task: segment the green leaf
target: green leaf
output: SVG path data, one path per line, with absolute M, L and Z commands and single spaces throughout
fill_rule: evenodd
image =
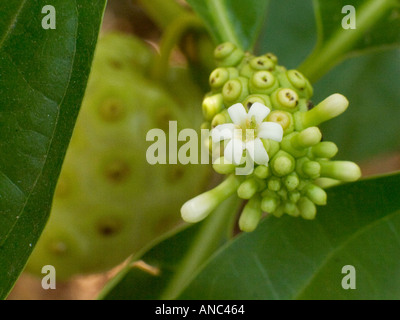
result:
M 43 0 L 39 1 L 15 0 L 3 2 L 0 23 L 0 298 L 5 298 L 21 272 L 47 221 L 55 186 L 84 93 L 99 29 L 105 5 L 105 0 L 94 0 L 82 2 L 55 0 L 50 3 L 55 9 L 56 29 L 44 29 L 41 22 L 50 12 L 42 13 L 42 8 L 49 3 Z
M 258 36 L 260 29 L 265 17 L 269 1 L 249 0 L 188 0 L 188 2 L 194 10 L 203 20 L 214 40 L 217 44 L 228 41 L 233 43 L 245 50 L 251 50 Z
M 397 129 L 400 116 L 400 94 L 398 88 L 400 84 L 400 68 L 399 49 L 371 52 L 346 59 L 332 69 L 314 84 L 314 96 L 311 100 L 316 104 L 335 92 L 346 95 L 350 103 L 349 107 L 345 113 L 321 126 L 324 139 L 335 142 L 339 148 L 339 152 L 336 158 L 357 161 L 367 160 L 379 154 L 388 153 L 399 150 L 400 142 L 400 136 Z M 269 51 L 278 55 L 279 63 L 289 68 L 297 68 L 301 62 L 311 51 L 315 43 L 316 31 L 314 24 L 312 1 L 285 0 L 287 1 L 272 1 L 269 10 L 269 15 L 257 44 L 257 51 L 261 54 Z M 325 1 L 324 5 L 337 5 L 334 1 Z M 345 16 L 337 10 L 336 18 Z M 399 28 L 387 30 L 390 34 L 395 29 L 400 34 Z M 385 39 L 385 32 L 381 35 Z M 297 48 L 294 52 L 291 48 Z
M 238 204 L 237 196 L 233 196 L 224 202 L 203 222 L 181 228 L 161 238 L 147 250 L 132 258 L 130 264 L 126 267 L 113 279 L 109 282 L 100 295 L 99 299 L 110 300 L 119 300 L 170 299 L 181 291 L 203 262 L 228 239 L 228 235 L 223 231 L 229 229 L 233 215 Z M 143 268 L 143 262 L 151 268 Z
M 371 159 L 379 154 L 389 153 L 398 151 L 400 147 L 400 138 L 398 126 L 400 117 L 400 93 L 398 89 L 400 85 L 400 50 L 391 50 L 350 59 L 344 62 L 323 78 L 315 86 L 313 101 L 317 103 L 333 93 L 338 92 L 344 94 L 349 100 L 349 107 L 344 114 L 322 125 L 321 129 L 326 140 L 333 141 L 339 146 L 339 152 L 336 158 L 357 161 Z
M 373 50 L 386 49 L 400 46 L 400 2 L 396 0 L 383 0 L 379 1 L 373 0 L 349 0 L 332 1 L 314 0 L 317 20 L 318 34 L 318 42 L 316 48 L 299 69 L 313 82 L 320 78 L 329 70 L 338 63 L 351 56 Z M 344 7 L 351 5 L 355 10 L 355 29 L 349 29 L 343 28 L 342 21 L 346 26 L 347 20 L 350 11 L 342 11 Z
M 267 52 L 271 52 L 278 56 L 279 64 L 289 68 L 297 68 L 302 61 L 310 54 L 316 43 L 317 38 L 316 33 L 314 9 L 312 0 L 287 0 L 283 1 L 279 0 L 274 0 L 269 3 L 268 14 L 263 26 L 259 37 L 257 41 L 256 48 L 257 54 L 261 55 Z
M 281 218 L 267 217 L 253 233 L 243 234 L 227 245 L 215 255 L 186 289 L 179 298 L 184 299 L 354 299 L 400 299 L 400 173 L 362 181 L 331 188 L 328 192 L 328 206 L 319 208 L 316 220 L 308 221 L 287 216 Z M 342 268 L 347 265 L 354 266 L 356 273 L 356 290 L 343 290 L 342 281 L 347 274 L 342 272 Z

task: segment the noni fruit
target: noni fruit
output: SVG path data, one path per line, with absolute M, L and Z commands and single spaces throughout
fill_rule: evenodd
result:
M 230 176 L 219 186 L 186 202 L 181 209 L 182 218 L 190 223 L 202 220 L 225 198 L 236 192 L 246 203 L 239 220 L 239 227 L 244 231 L 253 231 L 265 212 L 279 217 L 286 214 L 296 217 L 300 216 L 306 219 L 314 219 L 318 207 L 327 204 L 327 195 L 323 187 L 328 183 L 347 182 L 357 180 L 361 175 L 360 169 L 354 162 L 330 160 L 336 155 L 338 149 L 334 142 L 322 141 L 322 135 L 318 125 L 339 115 L 345 111 L 349 103 L 343 95 L 333 94 L 315 106 L 311 100 L 313 89 L 308 79 L 299 70 L 289 70 L 279 65 L 277 57 L 270 53 L 259 56 L 241 50 L 231 43 L 224 43 L 215 48 L 215 59 L 218 66 L 211 74 L 209 80 L 211 91 L 203 100 L 202 107 L 205 121 L 201 127 L 212 131 L 208 142 L 213 158 L 213 168 L 219 173 Z
M 27 270 L 39 274 L 44 265 L 53 265 L 57 272 L 57 280 L 67 279 L 73 275 L 105 271 L 121 262 L 160 235 L 180 223 L 179 208 L 188 197 L 193 196 L 206 187 L 210 171 L 208 166 L 176 165 L 150 165 L 146 160 L 146 150 L 150 144 L 146 140 L 146 133 L 153 128 L 167 129 L 169 120 L 176 120 L 178 126 L 201 126 L 201 112 L 191 107 L 201 102 L 202 95 L 196 87 L 190 83 L 184 69 L 171 69 L 166 83 L 153 82 L 148 76 L 154 57 L 153 51 L 141 40 L 129 35 L 110 32 L 99 39 L 85 96 L 72 139 L 64 163 L 54 198 L 50 219 L 27 265 Z M 185 97 L 191 96 L 192 105 L 166 89 L 173 85 L 175 92 L 181 89 Z

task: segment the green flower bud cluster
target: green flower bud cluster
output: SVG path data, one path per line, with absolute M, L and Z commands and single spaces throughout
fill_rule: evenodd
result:
M 316 215 L 317 207 L 327 204 L 327 194 L 322 187 L 326 181 L 345 182 L 357 180 L 362 175 L 359 168 L 354 162 L 330 160 L 337 154 L 338 149 L 334 142 L 322 141 L 322 135 L 318 125 L 339 115 L 348 107 L 348 100 L 340 94 L 333 94 L 314 107 L 311 101 L 313 89 L 308 79 L 298 70 L 289 70 L 279 65 L 277 57 L 270 53 L 259 56 L 244 52 L 231 43 L 223 43 L 216 48 L 214 55 L 218 67 L 211 74 L 209 80 L 211 90 L 203 100 L 202 107 L 205 121 L 201 127 L 212 129 L 219 125 L 231 122 L 227 109 L 234 104 L 241 103 L 248 111 L 256 101 L 272 110 L 264 121 L 275 122 L 283 127 L 283 138 L 281 142 L 266 139 L 262 139 L 269 158 L 268 165 L 256 165 L 253 172 L 249 175 L 242 177 L 237 176 L 240 182 L 236 191 L 239 197 L 248 201 L 240 217 L 239 226 L 244 231 L 253 231 L 264 213 L 269 213 L 279 217 L 286 214 L 296 217 L 300 216 L 306 219 L 313 219 Z M 236 166 L 219 160 L 212 165 L 216 171 L 222 174 L 235 174 Z
M 28 263 L 27 271 L 40 275 L 43 266 L 49 264 L 57 269 L 57 280 L 63 280 L 77 274 L 85 274 L 105 271 L 115 266 L 163 233 L 182 222 L 177 214 L 180 206 L 186 199 L 202 191 L 206 184 L 210 168 L 191 165 L 149 165 L 146 159 L 146 133 L 153 128 L 168 128 L 168 120 L 176 120 L 183 127 L 200 125 L 202 118 L 201 111 L 195 112 L 186 105 L 182 108 L 184 100 L 169 93 L 184 87 L 192 101 L 201 102 L 203 93 L 188 81 L 187 69 L 169 70 L 173 83 L 160 83 L 149 79 L 148 75 L 154 55 L 150 47 L 136 37 L 115 33 L 107 33 L 99 39 L 85 96 L 59 180 L 49 221 Z M 190 114 L 182 114 L 181 109 Z

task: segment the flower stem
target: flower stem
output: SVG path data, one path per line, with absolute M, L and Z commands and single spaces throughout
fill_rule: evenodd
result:
M 160 29 L 165 29 L 172 22 L 182 15 L 186 14 L 187 11 L 181 6 L 178 2 L 169 0 L 138 0 L 141 6 L 149 17 L 153 20 Z
M 238 207 L 241 202 L 235 194 L 222 203 L 203 223 L 203 225 L 193 242 L 191 247 L 174 276 L 162 295 L 161 299 L 168 300 L 177 298 L 183 291 L 189 282 L 198 270 L 201 265 L 212 255 L 219 246 L 221 242 L 221 236 L 226 235 L 226 231 L 231 228 L 232 224 L 231 222 L 234 216 L 236 215 Z
M 164 79 L 168 70 L 169 65 L 169 61 L 170 55 L 172 51 L 178 44 L 184 34 L 189 30 L 203 30 L 204 28 L 202 21 L 193 14 L 184 12 L 183 15 L 170 22 L 168 26 L 164 28 L 164 32 L 162 38 L 160 46 L 160 55 L 153 65 L 152 73 L 151 77 L 155 80 L 160 80 Z
M 370 28 L 374 26 L 388 11 L 398 4 L 393 0 L 368 0 L 357 11 L 357 29 L 347 30 L 340 28 L 334 34 L 326 43 L 321 39 L 314 50 L 298 69 L 307 76 L 310 81 L 314 83 L 318 80 L 339 62 L 344 59 L 347 53 L 351 50 Z M 322 28 L 320 25 L 320 33 Z

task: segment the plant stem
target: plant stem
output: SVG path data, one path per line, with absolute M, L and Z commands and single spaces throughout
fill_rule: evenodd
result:
M 161 299 L 168 300 L 177 298 L 185 288 L 189 281 L 204 261 L 211 256 L 220 245 L 222 239 L 226 234 L 226 230 L 232 226 L 231 220 L 233 215 L 237 213 L 238 206 L 240 202 L 237 196 L 233 195 L 222 203 L 204 222 L 204 224 L 194 240 L 190 250 L 182 262 L 174 277 L 169 284 L 162 295 Z
M 153 65 L 151 78 L 155 80 L 162 80 L 166 75 L 167 70 L 168 72 L 170 54 L 174 48 L 178 45 L 181 38 L 187 31 L 191 29 L 198 30 L 202 30 L 204 27 L 202 21 L 193 14 L 185 12 L 182 16 L 178 17 L 169 24 L 164 30 L 160 46 L 160 55 Z
M 299 68 L 309 79 L 313 84 L 344 58 L 345 56 L 364 35 L 366 31 L 372 27 L 392 8 L 397 5 L 397 2 L 393 0 L 369 0 L 357 10 L 357 25 L 356 29 L 346 30 L 342 28 L 338 29 L 331 39 L 324 44 L 322 39 L 319 40 L 319 43 L 310 55 L 302 64 Z
M 165 29 L 174 20 L 187 12 L 183 7 L 174 0 L 137 0 L 145 11 L 148 16 L 153 20 L 160 29 Z
M 215 25 L 219 31 L 221 38 L 223 42 L 229 41 L 235 44 L 239 47 L 241 47 L 241 44 L 236 35 L 234 30 L 232 28 L 232 22 L 227 14 L 227 13 L 223 6 L 223 2 L 221 1 L 209 0 L 208 3 L 209 8 L 209 12 L 213 17 Z

